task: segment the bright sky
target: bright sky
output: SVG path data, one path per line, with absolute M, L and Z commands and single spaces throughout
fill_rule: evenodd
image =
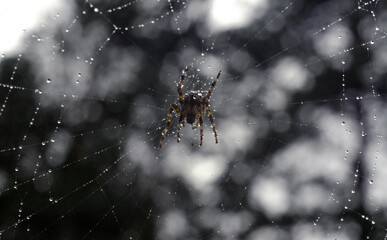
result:
M 238 28 L 244 27 L 251 23 L 254 20 L 260 18 L 265 14 L 269 7 L 269 0 L 214 0 L 211 2 L 213 3 L 210 14 L 210 25 L 212 29 L 216 31 L 220 31 Z
M 22 37 L 30 35 L 33 29 L 44 23 L 46 17 L 51 16 L 55 16 L 62 5 L 63 1 L 61 0 L 13 0 L 9 1 L 5 0 L 0 0 L 0 54 L 6 54 L 4 55 L 14 54 L 21 50 L 22 42 Z

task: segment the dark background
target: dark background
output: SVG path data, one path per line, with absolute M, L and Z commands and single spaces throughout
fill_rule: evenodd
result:
M 383 137 L 386 130 L 387 14 L 386 1 L 242 1 L 227 9 L 234 1 L 142 1 L 85 1 L 66 2 L 66 8 L 47 14 L 43 25 L 28 32 L 18 52 L 4 55 L 0 62 L 0 220 L 1 239 L 328 239 L 382 239 L 386 234 L 386 142 Z M 199 147 L 199 131 L 186 124 L 180 144 L 176 143 L 177 116 L 174 116 L 162 148 L 158 147 L 170 105 L 178 98 L 176 86 L 182 71 L 188 65 L 192 65 L 183 88 L 183 93 L 194 90 L 206 92 L 218 71 L 223 73 L 210 100 L 220 143 L 215 145 L 209 119 L 205 118 L 203 147 Z M 230 20 L 243 20 L 241 25 L 231 26 Z

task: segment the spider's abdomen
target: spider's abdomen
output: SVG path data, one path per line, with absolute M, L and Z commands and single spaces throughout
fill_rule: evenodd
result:
M 186 116 L 188 117 L 185 119 L 187 119 L 187 123 L 192 124 L 194 123 L 195 119 L 195 115 L 190 114 Z

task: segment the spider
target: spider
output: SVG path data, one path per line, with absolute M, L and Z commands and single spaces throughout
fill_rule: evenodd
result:
M 180 117 L 179 117 L 177 133 L 177 141 L 179 144 L 180 138 L 180 129 L 182 125 L 184 127 L 185 118 L 188 123 L 192 125 L 196 119 L 196 124 L 191 129 L 196 129 L 200 123 L 200 146 L 202 146 L 203 138 L 203 116 L 205 116 L 205 111 L 206 111 L 211 122 L 211 123 L 215 138 L 215 142 L 218 143 L 218 139 L 216 130 L 214 122 L 210 108 L 209 99 L 220 76 L 221 70 L 217 75 L 216 79 L 213 81 L 207 94 L 203 97 L 200 92 L 192 91 L 183 95 L 182 91 L 182 87 L 183 81 L 187 73 L 191 66 L 187 66 L 182 75 L 179 82 L 177 90 L 178 90 L 179 98 L 176 103 L 172 104 L 170 107 L 166 126 L 161 139 L 160 144 L 160 148 L 162 147 L 163 141 L 168 130 L 171 120 L 173 110 L 175 110 Z M 176 105 L 180 103 L 180 107 Z

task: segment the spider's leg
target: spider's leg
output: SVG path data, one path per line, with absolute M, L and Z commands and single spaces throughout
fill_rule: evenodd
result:
M 196 129 L 197 128 L 199 124 L 199 119 L 197 115 L 196 117 L 196 121 L 195 126 L 192 127 L 192 129 Z
M 203 138 L 203 120 L 201 116 L 199 117 L 200 127 L 200 142 L 199 146 L 202 146 Z
M 206 107 L 209 118 L 210 119 L 214 134 L 215 138 L 215 142 L 218 143 L 218 139 L 216 130 L 213 117 L 212 118 L 212 114 L 208 103 L 207 102 Z
M 217 81 L 218 81 L 221 73 L 221 72 L 220 70 L 216 78 L 212 83 L 210 88 L 208 92 L 204 98 L 209 99 L 213 91 Z
M 177 136 L 177 140 L 178 144 L 180 140 L 180 130 L 182 123 L 183 121 L 184 123 L 184 116 L 182 115 L 180 115 L 179 122 L 178 121 Z
M 183 81 L 185 77 L 186 76 L 188 71 L 191 66 L 187 66 L 185 70 L 183 72 L 181 76 L 180 81 L 178 85 L 178 92 L 180 100 L 182 101 L 184 100 L 182 92 L 182 87 Z
M 170 107 L 167 121 L 167 124 L 163 133 L 162 136 L 160 143 L 160 149 L 162 146 L 162 144 L 169 127 L 171 120 L 173 110 L 175 109 L 176 112 L 180 114 L 180 110 L 178 106 L 176 104 L 172 104 Z

